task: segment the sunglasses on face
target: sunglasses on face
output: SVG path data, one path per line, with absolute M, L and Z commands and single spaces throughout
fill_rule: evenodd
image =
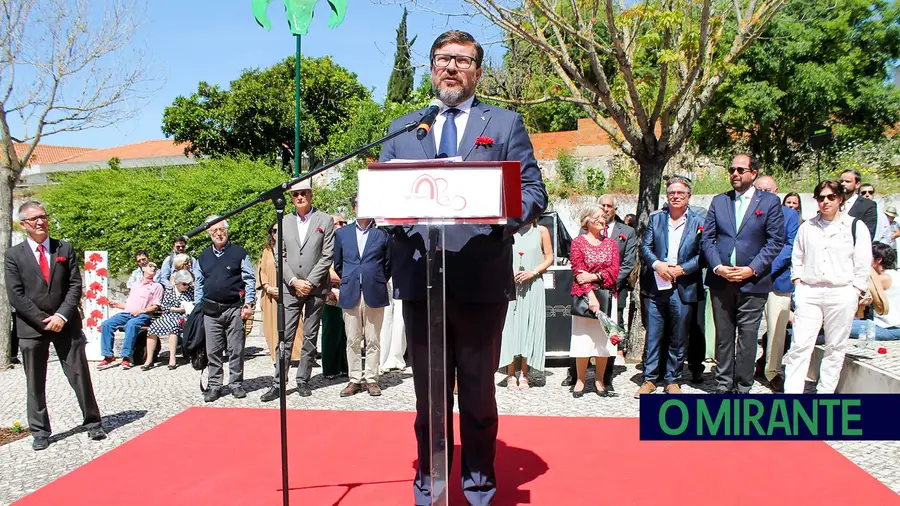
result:
M 736 172 L 741 175 L 751 171 L 751 169 L 747 167 L 737 167 L 733 166 L 728 169 L 729 174 L 733 174 Z
M 861 190 L 860 194 L 861 193 L 863 195 L 874 195 L 875 191 L 873 190 Z
M 300 196 L 306 196 L 312 193 L 307 190 L 301 190 L 299 191 L 294 191 L 290 192 L 290 194 L 292 198 L 296 198 Z
M 831 202 L 832 202 L 838 199 L 838 195 L 832 193 L 830 194 L 822 194 L 815 196 L 815 200 L 816 200 L 820 203 L 824 202 L 826 199 Z

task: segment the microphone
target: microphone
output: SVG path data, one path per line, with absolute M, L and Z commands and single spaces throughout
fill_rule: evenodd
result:
M 417 139 L 420 140 L 424 139 L 428 134 L 440 111 L 442 104 L 439 100 L 435 99 L 430 103 L 428 108 L 418 124 L 416 134 Z

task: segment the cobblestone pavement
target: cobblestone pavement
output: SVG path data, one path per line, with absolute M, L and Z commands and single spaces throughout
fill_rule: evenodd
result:
M 879 341 L 870 343 L 867 348 L 851 347 L 848 350 L 848 355 L 853 357 L 861 362 L 883 370 L 891 374 L 896 377 L 900 377 L 900 341 Z M 879 348 L 884 348 L 887 353 L 883 354 L 876 353 Z M 857 340 L 850 340 L 853 342 Z
M 32 451 L 30 437 L 0 448 L 0 478 L 0 504 L 7 504 L 31 492 L 192 406 L 204 405 L 198 387 L 199 374 L 187 365 L 170 372 L 164 367 L 145 372 L 136 367 L 126 372 L 117 367 L 103 371 L 92 370 L 93 383 L 110 437 L 106 441 L 94 442 L 78 431 L 81 417 L 76 400 L 58 365 L 50 364 L 47 393 L 48 406 L 55 431 L 50 449 L 40 452 Z M 507 415 L 638 417 L 638 402 L 631 397 L 638 387 L 640 371 L 633 365 L 618 367 L 614 385 L 620 396 L 601 400 L 590 395 L 576 401 L 560 383 L 565 374 L 565 367 L 549 367 L 545 375 L 532 381 L 534 388 L 524 392 L 511 392 L 499 387 L 497 394 L 500 413 Z M 409 368 L 402 374 L 393 373 L 382 377 L 383 396 L 379 398 L 362 395 L 341 399 L 338 394 L 344 381 L 325 381 L 317 368 L 312 381 L 313 396 L 305 399 L 289 394 L 288 405 L 290 409 L 324 409 L 413 411 L 414 395 Z M 900 493 L 900 442 L 835 442 L 830 445 L 895 491 Z M 269 386 L 272 367 L 261 338 L 250 335 L 244 385 L 250 395 L 239 401 L 228 395 L 212 406 L 277 408 L 277 403 L 262 404 L 258 397 Z M 16 421 L 25 422 L 25 376 L 20 366 L 0 374 L 0 426 L 8 426 Z M 711 391 L 715 386 L 709 377 L 698 389 L 687 383 L 683 389 L 690 394 Z M 767 392 L 766 387 L 756 384 L 754 392 Z M 498 383 L 504 378 L 499 374 L 495 377 Z

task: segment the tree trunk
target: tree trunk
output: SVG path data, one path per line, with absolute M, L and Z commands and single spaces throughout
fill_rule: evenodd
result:
M 6 288 L 5 269 L 0 269 L 0 371 L 10 368 L 11 328 L 11 308 Z M 0 169 L 0 209 L 13 210 L 13 191 L 19 174 L 7 164 L 1 164 Z M 11 245 L 12 217 L 10 212 L 0 213 L 0 250 L 4 255 Z
M 645 162 L 639 161 L 640 173 L 639 194 L 636 213 L 637 219 L 637 235 L 639 246 L 643 237 L 643 232 L 649 220 L 649 215 L 658 209 L 659 199 L 663 170 L 668 161 L 656 160 Z M 646 339 L 645 324 L 641 309 L 640 297 L 640 278 L 638 278 L 634 291 L 637 310 L 634 322 L 628 333 L 628 341 L 626 345 L 626 359 L 630 362 L 642 362 Z M 634 269 L 642 269 L 639 257 Z

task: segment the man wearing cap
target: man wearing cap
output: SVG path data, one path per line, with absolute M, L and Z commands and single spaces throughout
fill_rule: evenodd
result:
M 890 238 L 889 244 L 897 251 L 898 238 L 900 238 L 900 223 L 897 222 L 896 218 L 898 214 L 896 206 L 892 204 L 888 204 L 885 208 L 885 214 L 889 222 Z
M 877 219 L 875 233 L 872 238 L 872 242 L 880 242 L 886 244 L 892 243 L 890 222 L 888 219 L 886 213 L 882 211 L 882 207 L 877 204 Z M 860 187 L 860 195 L 865 199 L 875 201 L 875 187 L 870 183 L 863 183 Z
M 334 239 L 334 219 L 328 214 L 320 211 L 312 206 L 313 193 L 310 182 L 306 180 L 294 184 L 289 190 L 296 212 L 285 216 L 283 222 L 283 256 L 285 263 L 283 270 L 285 327 L 285 349 L 291 350 L 302 311 L 303 317 L 303 342 L 297 375 L 297 392 L 302 398 L 312 395 L 308 382 L 310 378 L 317 349 L 317 338 L 327 296 L 331 289 L 330 270 L 332 262 Z M 285 370 L 280 372 L 279 365 L 280 361 L 276 360 L 272 387 L 260 397 L 262 402 L 269 402 L 279 397 L 279 375 L 288 371 L 289 363 L 285 365 Z

